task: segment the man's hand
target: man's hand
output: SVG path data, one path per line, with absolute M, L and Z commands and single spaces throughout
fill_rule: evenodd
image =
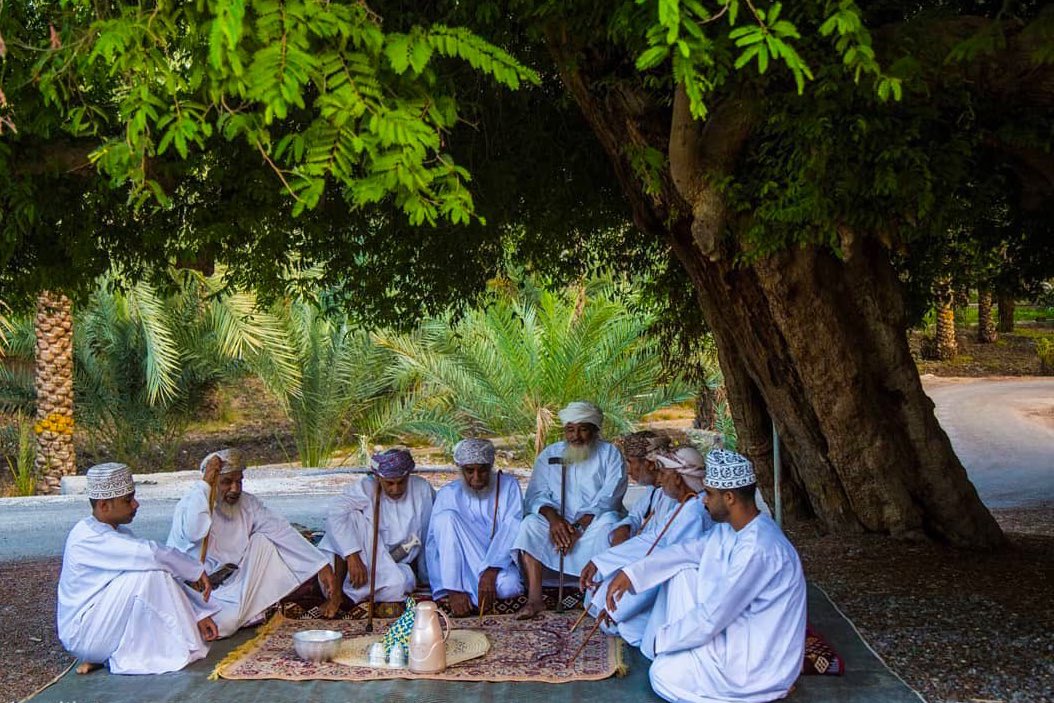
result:
M 631 529 L 629 525 L 622 525 L 609 533 L 609 541 L 611 546 L 616 546 L 628 540 L 631 536 Z
M 597 567 L 591 560 L 583 569 L 580 575 L 580 591 L 584 592 L 599 585 L 600 581 L 595 581 L 594 578 L 597 572 Z
M 596 517 L 592 514 L 585 514 L 578 518 L 577 522 L 582 528 L 583 532 L 587 529 L 594 519 Z
M 212 586 L 209 580 L 207 573 L 203 570 L 197 581 L 194 583 L 193 587 L 201 593 L 204 601 L 208 603 L 212 590 Z
M 211 617 L 207 617 L 197 623 L 198 630 L 204 640 L 210 642 L 218 639 L 219 635 L 218 629 Z
M 368 570 L 358 552 L 347 557 L 348 580 L 352 586 L 359 587 L 367 583 L 369 576 Z
M 485 612 L 488 604 L 492 604 L 497 600 L 496 585 L 497 577 L 499 573 L 499 569 L 495 568 L 488 568 L 481 574 L 478 586 L 478 601 L 481 612 Z
M 324 593 L 328 598 L 332 598 L 334 593 L 339 593 L 340 590 L 337 584 L 333 568 L 329 563 L 323 569 L 318 572 L 319 583 Z
M 553 508 L 547 506 L 542 508 L 539 512 L 549 523 L 549 529 L 550 539 L 554 546 L 561 552 L 566 553 L 570 550 L 577 538 L 577 533 L 573 527 Z
M 612 580 L 608 588 L 606 596 L 606 606 L 609 613 L 614 612 L 617 608 L 617 603 L 625 592 L 632 592 L 632 582 L 621 569 Z
M 206 464 L 203 480 L 211 486 L 215 486 L 216 484 L 222 468 L 222 460 L 219 456 L 211 456 Z

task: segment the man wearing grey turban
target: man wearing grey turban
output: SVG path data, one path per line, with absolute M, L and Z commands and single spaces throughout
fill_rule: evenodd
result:
M 537 456 L 525 497 L 525 514 L 514 547 L 523 559 L 528 585 L 528 601 L 519 616 L 522 620 L 534 617 L 544 609 L 542 583 L 548 569 L 549 581 L 560 580 L 559 569 L 576 579 L 592 557 L 609 547 L 608 535 L 624 512 L 622 502 L 627 486 L 625 463 L 617 448 L 600 438 L 603 416 L 599 408 L 589 402 L 573 402 L 558 413 L 564 428 L 564 440 L 547 447 Z
M 177 505 L 167 544 L 203 562 L 217 584 L 212 598 L 221 608 L 215 618 L 221 637 L 227 637 L 243 626 L 260 620 L 266 610 L 307 581 L 319 576 L 325 590 L 333 588 L 333 572 L 327 557 L 310 543 L 281 516 L 266 508 L 256 496 L 241 489 L 246 461 L 238 449 L 226 449 L 207 455 L 201 463 L 202 480 L 194 483 Z M 229 575 L 220 583 L 220 576 L 225 570 Z
M 437 493 L 430 522 L 426 550 L 429 578 L 434 599 L 447 598 L 454 616 L 466 616 L 474 605 L 482 612 L 498 598 L 511 598 L 522 594 L 521 576 L 512 549 L 522 517 L 522 494 L 516 478 L 493 472 L 495 453 L 493 444 L 487 439 L 464 439 L 454 447 L 454 460 L 461 471 L 462 477 L 441 488 Z

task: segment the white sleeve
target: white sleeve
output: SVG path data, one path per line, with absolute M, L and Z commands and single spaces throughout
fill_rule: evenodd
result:
M 663 549 L 658 549 L 650 556 L 624 568 L 623 571 L 630 580 L 635 593 L 640 593 L 663 583 L 686 567 L 698 567 L 704 550 L 706 537 L 670 546 Z

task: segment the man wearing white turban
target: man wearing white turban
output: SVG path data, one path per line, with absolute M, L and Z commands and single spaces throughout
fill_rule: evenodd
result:
M 208 654 L 207 642 L 217 638 L 217 629 L 211 617 L 219 608 L 208 602 L 211 590 L 202 563 L 177 551 L 145 539 L 136 538 L 128 527 L 138 508 L 132 474 L 125 464 L 111 463 L 94 466 L 87 473 L 88 495 L 93 514 L 74 525 L 66 541 L 58 590 L 57 624 L 59 637 L 66 649 L 83 661 L 76 672 L 87 673 L 108 663 L 112 674 L 157 674 L 178 670 Z M 203 592 L 204 597 L 186 587 L 187 581 Z
M 496 453 L 493 444 L 486 439 L 464 439 L 454 447 L 454 460 L 462 472 L 462 477 L 446 485 L 437 492 L 432 511 L 426 548 L 427 564 L 433 598 L 447 598 L 453 615 L 461 617 L 468 614 L 474 605 L 482 612 L 498 598 L 513 598 L 523 592 L 520 574 L 512 549 L 522 518 L 523 500 L 518 480 L 492 471 Z
M 265 507 L 257 497 L 242 490 L 245 462 L 239 449 L 226 449 L 207 455 L 201 463 L 202 480 L 195 483 L 177 504 L 167 544 L 203 562 L 214 581 L 213 599 L 221 608 L 215 618 L 221 637 L 227 637 L 242 627 L 259 620 L 268 608 L 318 574 L 327 592 L 334 587 L 333 571 L 326 556 L 309 542 L 282 517 Z
M 557 573 L 562 563 L 564 574 L 577 578 L 591 558 L 609 546 L 609 533 L 624 511 L 622 502 L 627 486 L 625 463 L 617 448 L 599 438 L 604 416 L 595 405 L 585 402 L 572 402 L 558 414 L 564 428 L 564 440 L 546 447 L 537 457 L 526 493 L 523 520 L 513 548 L 519 551 L 524 563 L 528 586 L 528 602 L 518 616 L 522 619 L 533 618 L 544 609 L 542 588 L 545 569 Z M 566 468 L 566 485 L 562 485 L 562 463 Z
M 799 557 L 778 526 L 755 505 L 756 482 L 751 462 L 733 451 L 712 450 L 706 457 L 705 506 L 717 525 L 700 539 L 670 546 L 620 571 L 607 589 L 608 611 L 616 611 L 625 595 L 660 588 L 641 640 L 641 652 L 653 660 L 649 674 L 654 691 L 666 700 L 694 703 L 759 703 L 785 698 L 798 676 L 803 662 L 806 618 L 806 588 Z
M 703 491 L 704 459 L 693 447 L 682 447 L 672 451 L 650 454 L 648 458 L 659 467 L 657 496 L 653 502 L 652 513 L 635 536 L 595 556 L 582 571 L 580 586 L 586 593 L 586 606 L 594 618 L 605 608 L 605 595 L 611 581 L 621 569 L 644 559 L 650 552 L 699 538 L 714 525 L 698 494 Z M 607 618 L 612 622 L 603 624 L 604 632 L 620 635 L 630 646 L 639 646 L 659 588 L 623 595 L 616 610 L 608 613 Z

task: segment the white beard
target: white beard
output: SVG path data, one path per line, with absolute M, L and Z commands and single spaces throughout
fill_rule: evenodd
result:
M 591 458 L 596 450 L 597 444 L 595 440 L 589 444 L 577 445 L 568 443 L 565 448 L 563 457 L 565 465 L 570 465 L 584 462 Z
M 228 519 L 233 519 L 239 515 L 241 510 L 241 505 L 240 500 L 232 505 L 221 499 L 217 503 L 217 508 L 222 516 Z

